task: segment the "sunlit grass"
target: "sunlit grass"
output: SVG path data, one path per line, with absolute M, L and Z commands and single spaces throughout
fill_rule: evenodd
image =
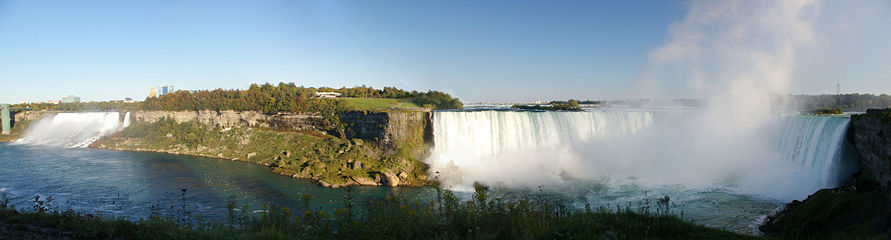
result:
M 420 108 L 413 103 L 403 100 L 398 99 L 378 98 L 344 98 L 340 100 L 344 100 L 347 104 L 347 108 L 351 110 L 356 110 L 360 111 L 365 110 L 393 109 L 407 109 Z

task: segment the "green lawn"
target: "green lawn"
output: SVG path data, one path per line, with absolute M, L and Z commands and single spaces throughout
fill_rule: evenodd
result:
M 410 102 L 403 100 L 399 99 L 379 98 L 342 98 L 347 104 L 348 108 L 352 110 L 366 110 L 387 109 L 391 108 L 404 109 L 419 108 L 418 106 Z

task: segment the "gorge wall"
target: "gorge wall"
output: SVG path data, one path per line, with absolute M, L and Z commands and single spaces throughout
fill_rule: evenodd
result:
M 293 113 L 265 114 L 257 112 L 211 111 L 136 111 L 130 112 L 133 125 L 119 134 L 96 142 L 92 147 L 118 150 L 159 152 L 221 158 L 251 162 L 270 166 L 275 173 L 300 178 L 310 178 L 327 187 L 339 187 L 353 185 L 417 186 L 426 184 L 426 165 L 420 161 L 429 148 L 425 140 L 430 136 L 429 125 L 430 111 L 395 111 L 367 112 L 349 111 L 338 114 L 336 118 L 327 118 L 319 114 L 303 114 Z
M 891 109 L 868 109 L 866 113 L 861 115 L 855 115 L 851 117 L 851 128 L 849 131 L 849 137 L 860 154 L 862 158 L 862 169 L 859 175 L 855 181 L 860 185 L 869 185 L 873 184 L 884 187 L 891 185 Z
M 430 122 L 431 112 L 425 111 L 391 111 L 381 112 L 348 111 L 337 114 L 343 126 L 348 139 L 360 139 L 375 143 L 383 150 L 390 152 L 396 151 L 407 144 L 413 147 L 411 157 L 421 157 L 425 152 L 426 148 L 420 146 L 425 144 L 425 136 L 428 140 L 426 144 L 432 144 Z M 268 114 L 250 111 L 245 112 L 227 111 L 211 111 L 141 111 L 131 112 L 131 119 L 135 122 L 153 123 L 165 118 L 172 119 L 179 123 L 193 121 L 212 127 L 217 126 L 222 128 L 245 127 L 268 129 L 278 131 L 311 131 L 320 134 L 336 134 L 335 126 L 319 114 L 290 113 Z

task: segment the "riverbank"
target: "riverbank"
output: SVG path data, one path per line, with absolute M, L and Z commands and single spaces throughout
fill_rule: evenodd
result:
M 266 114 L 255 112 L 215 111 L 147 111 L 121 112 L 120 120 L 129 115 L 131 125 L 117 133 L 94 142 L 90 147 L 122 151 L 154 152 L 217 158 L 254 163 L 269 166 L 274 173 L 299 178 L 314 179 L 322 186 L 335 188 L 358 185 L 419 186 L 427 185 L 426 164 L 420 161 L 427 152 L 430 131 L 429 120 L 430 110 L 380 110 L 376 111 L 348 111 L 339 113 L 334 122 L 317 114 Z M 60 113 L 56 112 L 33 111 L 17 114 L 12 134 L 0 136 L 0 140 L 10 142 L 23 137 L 28 127 L 43 117 Z
M 428 122 L 426 111 L 346 112 L 340 114 L 341 130 L 333 129 L 332 125 L 319 116 L 290 114 L 269 115 L 247 112 L 131 112 L 132 124 L 120 132 L 95 142 L 89 147 L 125 151 L 155 152 L 217 158 L 249 162 L 269 166 L 275 173 L 296 178 L 316 179 L 321 186 L 334 188 L 359 185 L 414 186 L 427 185 L 426 165 L 420 160 L 426 152 L 424 137 Z M 342 132 L 344 137 L 332 136 Z

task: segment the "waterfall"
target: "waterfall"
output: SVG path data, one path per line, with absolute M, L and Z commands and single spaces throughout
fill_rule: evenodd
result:
M 113 134 L 129 126 L 130 122 L 130 112 L 125 114 L 123 121 L 120 118 L 120 114 L 116 112 L 88 112 L 84 113 L 60 113 L 50 116 L 45 116 L 29 127 L 24 137 L 15 142 L 21 144 L 28 144 L 75 148 L 83 148 L 88 146 L 100 138 Z
M 468 187 L 475 182 L 512 187 L 534 188 L 543 185 L 585 181 L 594 181 L 610 184 L 709 186 L 732 186 L 742 192 L 767 196 L 779 199 L 800 199 L 817 189 L 836 185 L 843 138 L 848 118 L 808 116 L 777 116 L 754 131 L 737 134 L 716 133 L 703 126 L 700 113 L 677 111 L 593 110 L 582 112 L 453 111 L 435 112 L 433 120 L 434 148 L 431 155 L 424 161 L 431 165 L 430 173 L 445 184 L 457 188 Z
M 782 122 L 776 132 L 775 143 L 787 159 L 796 163 L 803 167 L 819 173 L 818 183 L 827 188 L 838 184 L 840 172 L 837 170 L 841 163 L 843 141 L 850 119 L 842 117 L 808 116 L 788 116 L 783 118 Z

